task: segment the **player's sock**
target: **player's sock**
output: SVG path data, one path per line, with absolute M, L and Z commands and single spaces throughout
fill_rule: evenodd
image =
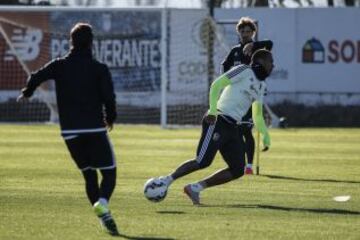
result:
M 194 205 L 200 205 L 200 194 L 201 188 L 203 189 L 201 185 L 197 183 L 193 183 L 195 184 L 189 184 L 184 187 L 184 192 L 190 199 Z
M 103 205 L 108 206 L 108 200 L 104 198 L 99 198 L 98 202 L 102 204 Z
M 103 204 L 99 201 L 97 201 L 93 206 L 94 211 L 97 216 L 99 217 L 105 214 L 109 213 L 109 210 L 107 205 Z
M 253 175 L 252 164 L 247 164 L 245 170 L 245 174 L 248 175 Z
M 198 182 L 199 183 L 194 183 L 190 185 L 192 191 L 197 192 L 199 192 L 205 189 L 205 187 L 201 184 Z
M 167 186 L 171 186 L 170 185 L 174 180 L 172 176 L 170 175 L 166 176 L 163 176 L 159 178 L 165 182 Z

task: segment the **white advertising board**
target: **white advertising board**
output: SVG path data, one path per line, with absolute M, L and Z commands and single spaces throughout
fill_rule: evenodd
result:
M 306 94 L 313 93 L 356 94 L 360 93 L 360 31 L 357 31 L 360 20 L 360 8 L 320 8 L 284 9 L 263 9 L 217 9 L 216 14 L 216 19 L 222 21 L 229 19 L 237 20 L 243 16 L 249 16 L 257 20 L 259 25 L 259 40 L 266 38 L 271 39 L 274 43 L 273 50 L 276 68 L 268 81 L 269 91 L 276 93 L 289 93 Z M 234 37 L 228 36 L 228 40 L 233 41 Z
M 169 44 L 168 61 L 169 67 L 168 80 L 169 78 L 167 96 L 169 105 L 176 104 L 202 104 L 208 100 L 206 100 L 208 88 L 207 71 L 207 58 L 205 41 L 206 37 L 202 35 L 202 28 L 204 25 L 204 19 L 207 13 L 206 10 L 171 9 L 169 13 L 169 18 L 170 26 L 168 35 L 169 37 Z
M 304 9 L 298 10 L 297 17 L 296 56 L 297 74 L 296 89 L 300 92 L 356 93 L 360 93 L 360 35 L 359 26 L 360 20 L 360 9 L 354 8 L 328 8 L 326 9 Z

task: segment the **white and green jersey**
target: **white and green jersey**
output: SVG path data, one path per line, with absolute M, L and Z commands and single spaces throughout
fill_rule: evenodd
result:
M 252 115 L 255 126 L 263 136 L 263 142 L 264 146 L 270 146 L 270 138 L 263 116 L 262 104 L 266 89 L 266 85 L 264 81 L 260 81 L 256 76 L 253 69 L 249 66 L 245 65 L 238 65 L 225 73 L 214 81 L 211 86 L 209 96 L 209 104 L 210 108 L 207 114 L 216 116 L 219 114 L 228 116 L 240 123 L 243 117 L 252 105 Z
M 240 65 L 231 69 L 231 70 L 224 74 L 230 81 L 230 84 L 226 86 L 223 90 L 217 103 L 217 108 L 222 114 L 227 115 L 240 122 L 251 106 L 254 101 L 263 102 L 263 98 L 265 93 L 266 85 L 265 81 L 259 81 L 250 67 L 246 65 Z

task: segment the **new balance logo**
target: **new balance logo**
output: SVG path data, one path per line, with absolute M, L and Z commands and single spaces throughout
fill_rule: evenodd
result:
M 43 38 L 43 34 L 41 30 L 37 29 L 29 29 L 25 30 L 21 29 L 14 29 L 12 34 L 11 40 L 13 47 L 16 52 L 16 55 L 10 47 L 6 52 L 4 59 L 6 61 L 11 61 L 18 57 L 23 61 L 31 61 L 37 58 L 40 52 L 40 44 Z

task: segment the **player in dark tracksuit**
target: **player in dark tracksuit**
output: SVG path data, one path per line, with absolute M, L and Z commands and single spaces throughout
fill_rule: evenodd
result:
M 57 101 L 61 131 L 62 135 L 70 153 L 77 166 L 81 170 L 84 177 L 87 196 L 103 226 L 112 235 L 118 235 L 117 228 L 108 208 L 108 202 L 115 188 L 116 182 L 116 162 L 111 144 L 107 135 L 107 127 L 110 131 L 116 118 L 116 108 L 115 95 L 111 75 L 107 66 L 93 59 L 92 52 L 93 33 L 90 24 L 78 23 L 71 29 L 71 50 L 65 57 L 52 60 L 29 77 L 26 87 L 22 89 L 22 93 L 18 98 L 19 102 L 31 97 L 36 89 L 41 83 L 51 79 L 55 81 Z M 97 169 L 101 172 L 102 180 L 99 186 Z
M 271 40 L 257 41 L 253 41 L 253 37 L 255 36 L 257 29 L 255 24 L 253 20 L 247 17 L 242 17 L 239 21 L 236 28 L 240 38 L 240 43 L 234 46 L 226 57 L 222 63 L 222 72 L 225 72 L 231 69 L 231 68 L 240 64 L 249 64 L 250 62 L 252 53 L 259 49 L 264 48 L 271 51 L 273 44 Z M 240 131 L 241 137 L 243 137 L 245 141 L 245 147 L 247 159 L 247 165 L 245 170 L 245 174 L 253 174 L 252 168 L 253 158 L 254 158 L 255 144 L 254 138 L 252 134 L 253 121 L 252 118 L 252 109 L 251 107 L 242 120 L 242 123 L 240 127 Z

